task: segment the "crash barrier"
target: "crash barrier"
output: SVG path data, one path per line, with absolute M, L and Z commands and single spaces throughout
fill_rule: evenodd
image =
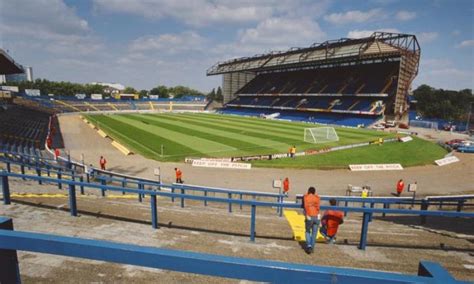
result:
M 25 175 L 0 171 L 0 177 L 4 204 L 9 205 L 11 202 L 10 195 L 9 178 L 20 178 L 30 180 L 56 183 L 60 182 L 67 185 L 69 190 L 69 207 L 71 216 L 77 216 L 76 187 L 80 187 L 106 191 L 125 192 L 140 195 L 149 196 L 150 200 L 152 225 L 153 228 L 158 228 L 157 196 L 172 198 L 179 198 L 202 201 L 221 203 L 240 204 L 251 207 L 250 224 L 250 240 L 255 242 L 256 232 L 256 217 L 257 207 L 264 208 L 281 208 L 279 210 L 300 208 L 301 204 L 291 203 L 265 202 L 254 200 L 242 200 L 238 199 L 204 196 L 140 189 L 99 184 L 83 182 L 72 180 L 59 180 L 55 178 L 30 175 Z M 354 212 L 363 213 L 361 232 L 359 244 L 359 249 L 365 249 L 367 244 L 367 238 L 369 223 L 372 219 L 372 214 L 390 214 L 405 215 L 434 216 L 455 217 L 474 218 L 474 213 L 443 211 L 411 210 L 403 209 L 386 209 L 359 207 L 321 206 L 321 210 L 325 210 L 330 209 L 345 212 Z
M 27 156 L 25 157 L 16 153 L 7 155 L 17 157 L 17 161 L 12 161 L 8 159 L 0 160 L 6 164 L 8 172 L 11 172 L 10 165 L 13 164 L 20 166 L 22 169 L 21 173 L 25 175 L 24 167 L 35 167 L 39 176 L 41 173 L 41 166 L 46 167 L 43 171 L 48 173 L 50 177 L 51 167 L 59 171 L 59 178 L 61 178 L 61 173 L 67 172 L 71 173 L 72 178 L 82 181 L 88 181 L 86 182 L 96 181 L 102 184 L 112 183 L 121 185 L 122 187 L 126 187 L 131 184 L 140 189 L 147 187 L 150 189 L 167 190 L 172 192 L 179 191 L 183 194 L 187 192 L 200 193 L 206 196 L 210 193 L 216 195 L 223 195 L 231 199 L 235 197 L 242 199 L 248 198 L 255 199 L 266 198 L 273 201 L 282 202 L 286 196 L 282 194 L 253 191 L 239 190 L 211 187 L 205 187 L 194 185 L 182 184 L 162 185 L 159 181 L 98 169 L 91 167 L 87 170 L 83 176 L 78 174 L 78 172 L 85 172 L 81 165 L 71 167 L 61 166 L 56 161 L 52 159 L 37 159 Z M 181 197 L 181 208 L 185 206 L 185 199 Z M 232 212 L 232 203 L 229 203 L 228 208 L 229 212 Z M 143 195 L 139 195 L 138 200 L 142 202 Z M 281 208 L 277 208 L 277 213 L 282 214 Z M 105 196 L 105 190 L 102 190 L 102 196 Z M 61 182 L 57 185 L 61 190 Z M 171 199 L 173 203 L 176 199 L 172 197 Z M 204 205 L 207 206 L 207 201 L 204 201 Z M 83 186 L 80 191 L 83 192 Z M 242 209 L 241 203 L 239 208 Z
M 156 248 L 105 241 L 19 231 L 14 231 L 12 219 L 0 216 L 0 261 L 3 265 L 4 273 L 0 274 L 0 283 L 21 283 L 21 276 L 17 254 L 17 250 L 73 257 L 153 268 L 170 270 L 180 272 L 271 283 L 301 283 L 305 282 L 330 283 L 430 283 L 462 283 L 454 278 L 439 263 L 423 261 L 419 263 L 418 275 L 412 275 L 357 269 L 310 265 L 273 261 L 216 255 L 169 249 Z
M 37 233 L 18 231 L 14 231 L 12 219 L 0 216 L 0 260 L 4 272 L 0 274 L 0 283 L 21 283 L 21 276 L 17 254 L 17 250 L 73 257 L 131 265 L 212 276 L 272 283 L 301 283 L 305 282 L 324 283 L 399 283 L 463 283 L 458 281 L 438 263 L 423 261 L 419 263 L 418 275 L 413 275 L 357 269 L 310 265 L 245 258 L 200 253 L 178 250 L 149 247 L 104 241 Z
M 205 196 L 212 194 L 215 196 L 220 195 L 232 199 L 236 196 L 241 200 L 246 199 L 250 199 L 257 200 L 262 198 L 266 198 L 270 200 L 274 200 L 281 204 L 286 196 L 283 194 L 271 193 L 252 191 L 228 189 L 212 187 L 206 187 L 194 185 L 174 183 L 172 184 L 164 184 L 158 181 L 139 179 L 141 180 L 136 180 L 124 178 L 118 178 L 100 175 L 93 177 L 102 184 L 108 184 L 108 183 L 121 185 L 122 187 L 126 187 L 131 184 L 135 185 L 138 189 L 165 190 L 174 193 L 179 190 L 181 194 L 186 194 L 186 192 L 199 193 Z M 181 198 L 181 206 L 183 209 L 185 205 L 184 198 Z M 232 203 L 229 203 L 228 208 L 230 214 L 232 211 Z M 175 198 L 171 196 L 171 201 L 175 203 Z M 208 205 L 206 200 L 204 200 L 204 206 Z M 281 214 L 282 210 L 277 210 L 277 213 Z M 143 201 L 139 195 L 139 202 Z M 240 209 L 242 209 L 242 204 L 240 204 Z
M 431 206 L 439 206 L 440 211 L 444 205 L 444 207 L 449 206 L 455 206 L 457 212 L 461 212 L 466 207 L 473 207 L 474 204 L 469 202 L 474 199 L 474 194 L 466 195 L 436 196 L 429 196 L 417 199 L 410 197 L 365 197 L 367 198 L 360 197 L 338 196 L 320 196 L 322 200 L 326 200 L 335 199 L 338 204 L 344 202 L 346 208 L 351 203 L 358 203 L 364 207 L 368 204 L 371 208 L 375 208 L 377 204 L 382 204 L 384 209 L 389 209 L 393 204 L 414 206 L 419 205 L 421 210 L 427 210 Z M 296 203 L 300 203 L 304 195 L 300 194 L 296 196 Z M 426 221 L 425 217 L 421 215 L 422 223 Z M 381 215 L 385 217 L 385 214 Z

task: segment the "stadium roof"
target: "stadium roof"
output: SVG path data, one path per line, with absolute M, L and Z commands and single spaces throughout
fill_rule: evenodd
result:
M 24 73 L 24 69 L 23 66 L 17 63 L 2 49 L 0 49 L 0 75 Z
M 399 57 L 407 54 L 414 55 L 419 59 L 420 51 L 420 47 L 415 35 L 380 32 L 374 32 L 371 36 L 359 39 L 352 39 L 344 38 L 337 40 L 327 41 L 323 43 L 316 43 L 306 48 L 293 48 L 287 51 L 277 52 L 271 52 L 267 54 L 256 55 L 251 57 L 245 57 L 217 63 L 207 70 L 207 75 L 215 75 L 228 73 L 249 71 L 251 72 L 287 68 L 295 68 L 303 66 L 319 65 L 344 61 L 352 61 L 379 58 Z

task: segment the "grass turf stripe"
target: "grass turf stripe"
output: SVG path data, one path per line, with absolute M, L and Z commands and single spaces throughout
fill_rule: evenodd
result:
M 190 135 L 185 134 L 180 132 L 167 129 L 166 128 L 148 124 L 132 119 L 130 115 L 122 115 L 120 116 L 112 116 L 113 119 L 123 122 L 129 125 L 134 127 L 164 138 L 165 137 L 175 142 L 176 143 L 195 150 L 201 153 L 205 153 L 219 151 L 231 151 L 236 150 L 236 148 L 217 142 L 204 139 Z
M 174 119 L 168 116 L 158 115 L 136 115 L 133 117 L 139 120 L 145 120 L 152 124 L 186 133 L 190 135 L 213 141 L 219 141 L 219 142 L 233 147 L 237 149 L 241 152 L 250 154 L 257 153 L 262 153 L 266 152 L 271 153 L 278 149 L 271 148 L 264 146 L 259 146 L 258 143 L 262 143 L 263 145 L 268 144 L 268 140 L 260 139 L 256 141 L 251 137 L 243 135 L 239 135 L 233 132 L 229 132 L 215 129 L 214 127 L 204 127 Z M 249 143 L 254 142 L 256 143 Z

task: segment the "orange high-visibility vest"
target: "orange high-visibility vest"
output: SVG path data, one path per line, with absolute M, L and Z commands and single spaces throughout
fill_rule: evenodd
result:
M 305 214 L 308 216 L 314 217 L 318 215 L 320 210 L 320 197 L 316 194 L 306 194 L 304 197 L 304 204 Z

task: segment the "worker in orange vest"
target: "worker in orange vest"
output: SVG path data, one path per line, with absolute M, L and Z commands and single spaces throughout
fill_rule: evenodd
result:
M 59 155 L 60 157 L 60 151 L 57 147 L 54 151 L 54 157 L 57 162 L 58 160 Z
M 404 189 L 404 184 L 403 179 L 400 179 L 397 183 L 396 187 L 397 195 L 398 196 L 400 196 Z
M 287 197 L 290 189 L 290 187 L 289 178 L 287 177 L 286 177 L 283 182 L 283 192 Z
M 320 213 L 319 215 L 320 207 L 320 197 L 316 193 L 315 187 L 309 187 L 307 194 L 304 195 L 303 200 L 302 207 L 304 208 L 305 220 L 305 227 L 306 231 L 305 235 L 306 239 L 306 252 L 309 254 L 314 251 L 315 242 L 320 222 Z
M 326 239 L 330 244 L 334 244 L 336 239 L 336 235 L 338 230 L 339 225 L 343 223 L 343 215 L 344 215 L 342 211 L 330 210 L 326 210 L 321 220 L 321 227 L 320 232 Z M 337 202 L 333 197 L 329 202 L 331 206 L 336 206 Z
M 105 172 L 106 168 L 106 163 L 107 163 L 106 159 L 102 156 L 101 155 L 99 162 L 101 169 L 102 170 L 104 170 Z
M 181 183 L 181 184 L 183 183 L 182 178 L 182 172 L 179 168 L 175 168 L 176 183 Z

